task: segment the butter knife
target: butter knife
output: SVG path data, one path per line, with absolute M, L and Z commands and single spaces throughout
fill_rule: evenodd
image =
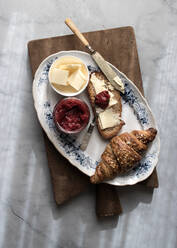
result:
M 87 41 L 83 35 L 75 25 L 72 21 L 71 19 L 67 18 L 65 21 L 66 24 L 72 31 L 80 40 L 89 51 L 93 59 L 107 78 L 114 88 L 123 93 L 124 93 L 124 85 L 122 81 L 115 71 L 114 71 L 104 58 L 96 51 L 90 46 L 88 41 Z
M 89 127 L 82 140 L 82 142 L 80 148 L 81 150 L 85 151 L 87 147 L 91 136 L 95 125 L 95 122 L 96 118 L 94 117 L 92 121 L 89 126 Z

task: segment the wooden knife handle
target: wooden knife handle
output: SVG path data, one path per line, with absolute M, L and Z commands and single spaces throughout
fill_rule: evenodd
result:
M 68 18 L 65 20 L 65 24 L 72 30 L 72 32 L 76 34 L 76 35 L 84 45 L 88 47 L 89 45 L 88 41 L 87 41 L 83 35 L 75 25 L 72 21 L 72 20 Z

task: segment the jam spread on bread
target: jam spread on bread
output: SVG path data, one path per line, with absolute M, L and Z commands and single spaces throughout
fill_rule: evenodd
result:
M 72 98 L 68 99 L 64 99 L 59 102 L 55 107 L 54 112 L 54 119 L 55 123 L 58 123 L 64 130 L 69 131 L 73 131 L 81 129 L 84 126 L 88 123 L 90 115 L 89 112 L 89 110 L 86 104 L 78 99 L 76 98 Z
M 95 100 L 95 104 L 100 107 L 100 108 L 105 109 L 108 107 L 110 98 L 109 92 L 106 90 L 105 90 L 101 92 L 96 95 Z

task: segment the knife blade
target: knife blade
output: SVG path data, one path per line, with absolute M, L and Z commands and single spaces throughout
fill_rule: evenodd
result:
M 95 125 L 95 122 L 96 118 L 94 117 L 92 121 L 89 126 L 89 127 L 82 140 L 82 142 L 80 148 L 81 150 L 85 151 L 87 147 L 91 136 Z
M 123 93 L 124 93 L 124 85 L 122 81 L 115 71 L 114 71 L 108 63 L 98 52 L 93 49 L 92 48 L 89 43 L 83 35 L 75 25 L 72 21 L 71 19 L 67 18 L 65 21 L 66 25 L 72 30 L 84 45 L 89 51 L 93 59 L 104 74 L 114 88 L 118 90 Z
M 105 75 L 114 88 L 118 90 L 123 93 L 124 93 L 124 86 L 122 81 L 115 71 L 114 71 L 104 58 L 97 52 L 96 51 L 91 55 L 94 60 L 101 70 Z

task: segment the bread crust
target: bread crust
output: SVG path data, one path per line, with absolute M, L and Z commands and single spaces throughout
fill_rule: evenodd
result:
M 134 168 L 141 159 L 142 157 L 142 152 L 146 150 L 149 142 L 153 141 L 156 135 L 157 130 L 153 128 L 150 128 L 146 130 L 135 130 L 130 133 L 122 133 L 121 135 L 113 137 L 110 142 L 106 147 L 104 152 L 102 153 L 100 162 L 96 168 L 95 174 L 90 178 L 91 183 L 100 183 L 105 180 L 109 180 L 114 178 L 118 175 L 125 173 Z
M 122 127 L 125 123 L 124 121 L 120 120 L 120 123 L 114 127 L 103 129 L 105 130 L 102 130 L 100 125 L 98 119 L 96 112 L 95 105 L 95 96 L 96 98 L 95 90 L 92 84 L 91 80 L 90 79 L 87 87 L 87 90 L 90 101 L 94 114 L 96 117 L 96 122 L 100 135 L 105 139 L 109 139 L 117 135 Z M 114 94 L 115 99 L 116 97 L 117 103 L 113 106 L 112 107 L 113 111 L 119 115 L 121 118 L 122 109 L 121 98 L 120 93 L 116 90 L 112 90 L 114 91 L 110 91 Z M 98 79 L 105 80 L 105 82 L 109 82 L 108 81 L 102 72 L 92 72 L 90 76 L 90 78 L 93 73 L 95 73 L 95 74 Z

